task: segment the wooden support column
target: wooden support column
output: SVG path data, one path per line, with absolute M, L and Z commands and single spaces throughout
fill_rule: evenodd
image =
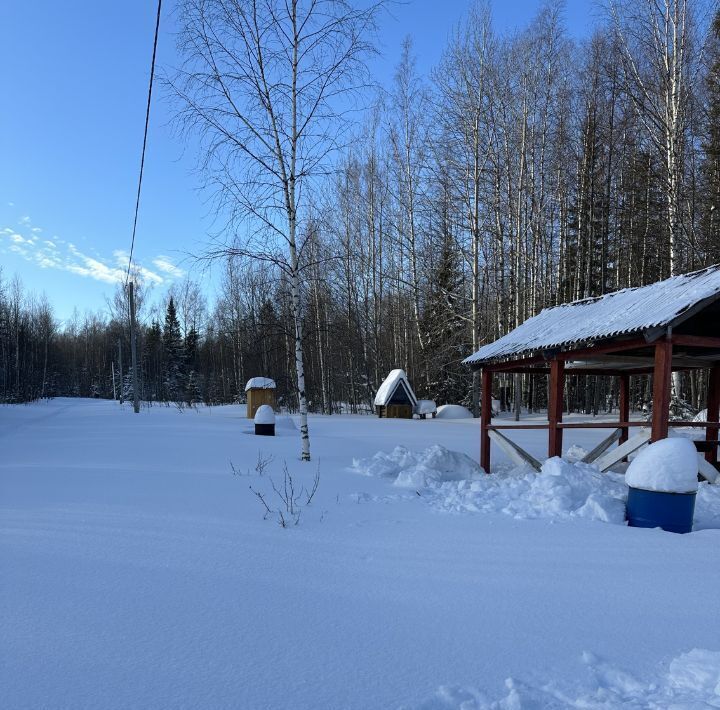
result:
M 549 430 L 548 457 L 561 456 L 562 452 L 562 447 L 563 429 L 557 426 L 562 422 L 563 400 L 565 372 L 565 362 L 557 359 L 550 362 L 550 378 L 548 412 Z
M 492 411 L 492 371 L 485 367 L 482 372 L 481 387 L 481 433 L 480 464 L 486 473 L 490 474 L 490 451 L 491 441 L 489 435 L 489 427 L 491 423 Z
M 651 441 L 655 442 L 668 436 L 669 409 L 671 396 L 672 346 L 672 341 L 668 338 L 658 342 L 655 346 L 655 354 L 653 378 L 652 426 Z
M 720 363 L 716 363 L 710 370 L 708 385 L 707 404 L 707 422 L 718 422 L 720 419 Z M 718 447 L 711 447 L 705 454 L 706 460 L 712 464 L 717 464 L 718 460 Z M 717 441 L 720 435 L 720 430 L 707 427 L 706 430 L 706 441 Z
M 629 384 L 630 376 L 627 374 L 621 374 L 619 377 L 619 422 L 629 422 L 629 417 L 630 405 L 629 398 L 630 394 L 629 389 Z M 621 445 L 628 440 L 628 427 L 621 427 L 621 434 L 619 440 L 619 444 Z

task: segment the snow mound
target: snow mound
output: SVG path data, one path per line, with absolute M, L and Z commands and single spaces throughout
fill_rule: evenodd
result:
M 518 519 L 561 519 L 582 518 L 624 525 L 627 490 L 622 475 L 601 473 L 589 464 L 571 463 L 557 457 L 547 460 L 538 473 L 526 466 L 487 476 L 476 462 L 464 454 L 434 445 L 417 454 L 400 445 L 390 453 L 380 452 L 367 459 L 355 459 L 350 470 L 365 475 L 391 479 L 394 485 L 423 491 L 423 498 L 434 507 L 450 512 L 463 513 L 492 512 L 505 514 Z
M 287 416 L 276 416 L 276 429 L 285 429 L 291 431 L 297 431 L 298 428 L 294 421 L 291 417 Z
M 433 414 L 437 411 L 437 407 L 434 400 L 420 399 L 415 406 L 414 412 L 419 415 Z
M 581 518 L 617 524 L 625 524 L 625 503 L 627 492 L 622 475 L 608 473 L 602 474 L 591 464 L 571 463 L 555 456 L 544 463 L 539 474 L 529 467 L 518 467 L 506 472 L 499 472 L 476 481 L 444 484 L 435 491 L 435 504 L 445 510 L 456 512 L 498 512 L 520 519 L 566 519 Z
M 481 690 L 470 686 L 441 686 L 432 697 L 415 706 L 415 710 L 505 710 L 527 708 L 563 709 L 568 708 L 684 708 L 720 708 L 720 652 L 701 649 L 694 649 L 673 659 L 666 670 L 649 674 L 644 678 L 638 678 L 627 671 L 586 652 L 581 656 L 586 672 L 574 682 L 556 679 L 524 681 L 511 678 L 506 679 L 504 696 L 494 699 Z
M 271 406 L 266 404 L 262 404 L 257 410 L 254 419 L 254 424 L 275 424 L 275 414 Z
M 674 437 L 660 440 L 643 449 L 632 461 L 627 470 L 625 478 L 628 486 L 652 491 L 685 493 L 698 491 L 698 468 L 697 451 L 691 440 L 680 437 Z
M 350 471 L 364 475 L 392 478 L 395 486 L 419 489 L 446 481 L 476 480 L 484 475 L 483 469 L 468 456 L 459 452 L 451 451 L 439 445 L 433 445 L 418 454 L 398 445 L 391 453 L 379 452 L 367 459 L 354 459 Z
M 452 404 L 438 406 L 436 417 L 442 419 L 460 419 L 473 418 L 472 412 L 464 406 Z

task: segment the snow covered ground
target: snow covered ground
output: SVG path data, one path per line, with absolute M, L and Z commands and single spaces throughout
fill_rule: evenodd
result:
M 617 515 L 623 480 L 551 460 L 542 475 L 510 470 L 499 454 L 492 465 L 505 471 L 493 477 L 478 476 L 462 453 L 478 461 L 477 420 L 382 420 L 363 416 L 310 417 L 313 463 L 299 463 L 299 438 L 291 419 L 278 418 L 276 438 L 253 436 L 242 406 L 184 411 L 158 406 L 137 414 L 110 401 L 56 400 L 27 406 L 0 407 L 0 705 L 5 708 L 465 708 L 720 708 L 720 487 L 700 486 L 695 532 L 684 536 L 623 526 Z M 285 460 L 297 488 L 311 489 L 319 461 L 320 486 L 295 527 L 281 528 L 249 487 L 262 494 L 273 509 L 278 501 L 269 481 L 282 485 Z M 547 433 L 529 430 L 512 437 L 541 459 Z M 566 446 L 592 447 L 604 432 L 567 430 Z M 368 466 L 379 451 L 398 471 Z M 453 472 L 443 469 L 447 458 L 434 444 L 454 452 Z M 261 476 L 255 470 L 259 454 L 270 461 Z

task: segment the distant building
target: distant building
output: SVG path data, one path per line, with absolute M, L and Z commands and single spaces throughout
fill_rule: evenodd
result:
M 400 368 L 391 371 L 378 390 L 374 402 L 376 414 L 381 418 L 401 418 L 412 419 L 414 410 L 417 404 L 417 399 L 404 371 Z
M 257 409 L 262 405 L 266 404 L 275 409 L 276 405 L 276 384 L 274 380 L 264 377 L 254 377 L 249 380 L 246 385 L 245 390 L 247 398 L 247 419 L 254 419 Z

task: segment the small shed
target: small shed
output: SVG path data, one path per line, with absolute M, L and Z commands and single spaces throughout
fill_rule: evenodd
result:
M 412 419 L 414 410 L 417 404 L 417 399 L 409 382 L 406 373 L 401 369 L 396 369 L 391 371 L 378 390 L 374 402 L 376 413 L 380 418 L 401 418 Z
M 498 430 L 505 429 L 546 429 L 548 433 L 548 457 L 561 455 L 564 430 L 571 428 L 609 428 L 615 430 L 596 451 L 619 441 L 620 445 L 610 457 L 620 459 L 648 440 L 656 441 L 667 437 L 669 432 L 672 371 L 708 369 L 707 422 L 673 421 L 672 426 L 705 428 L 705 442 L 697 442 L 708 464 L 717 466 L 720 405 L 720 264 L 702 270 L 674 277 L 642 287 L 631 288 L 546 309 L 496 341 L 485 345 L 463 362 L 482 372 L 481 437 L 481 465 L 489 473 L 491 441 L 527 454 Z M 524 373 L 547 376 L 549 387 L 548 424 L 492 424 L 492 377 L 499 373 Z M 567 377 L 587 374 L 617 377 L 619 382 L 619 419 L 615 422 L 563 422 L 564 385 Z M 652 375 L 652 412 L 651 431 L 646 435 L 639 434 L 629 439 L 630 428 L 645 423 L 629 420 L 629 377 Z
M 254 419 L 257 409 L 262 405 L 266 404 L 275 409 L 276 405 L 276 394 L 275 396 L 276 385 L 275 381 L 269 378 L 263 377 L 255 377 L 248 380 L 245 389 L 247 400 L 247 419 Z

